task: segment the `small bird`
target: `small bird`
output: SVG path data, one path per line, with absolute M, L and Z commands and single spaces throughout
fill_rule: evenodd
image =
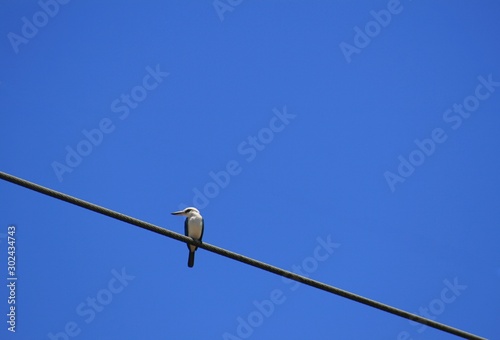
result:
M 184 235 L 192 238 L 201 242 L 202 240 L 204 229 L 204 222 L 203 218 L 200 213 L 196 208 L 192 207 L 188 207 L 183 210 L 170 213 L 173 215 L 179 215 L 186 216 L 184 227 Z M 188 267 L 192 268 L 194 264 L 195 252 L 198 247 L 194 245 L 187 244 L 189 250 Z

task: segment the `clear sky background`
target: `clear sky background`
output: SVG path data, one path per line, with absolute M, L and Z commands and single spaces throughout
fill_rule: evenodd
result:
M 432 319 L 492 339 L 500 339 L 500 158 L 500 53 L 498 36 L 500 5 L 495 1 L 218 1 L 127 1 L 123 2 L 73 1 L 2 1 L 0 13 L 0 170 L 143 220 L 182 233 L 184 220 L 169 213 L 191 204 L 199 208 L 205 219 L 204 241 Z M 188 250 L 184 244 L 0 180 L 0 339 L 452 339 L 456 337 L 316 289 L 283 281 L 280 277 L 199 249 L 194 268 L 187 268 Z M 16 333 L 8 332 L 7 227 L 16 225 Z

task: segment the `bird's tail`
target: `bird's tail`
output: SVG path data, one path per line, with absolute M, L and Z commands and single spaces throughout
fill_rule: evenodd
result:
M 194 251 L 190 251 L 189 254 L 188 263 L 188 267 L 190 267 L 190 268 L 194 266 L 195 251 L 194 253 Z

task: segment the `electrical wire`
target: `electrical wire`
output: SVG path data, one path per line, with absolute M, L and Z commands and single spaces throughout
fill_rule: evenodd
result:
M 232 259 L 267 271 L 310 286 L 375 308 L 410 320 L 466 339 L 477 340 L 486 340 L 486 339 L 450 326 L 405 311 L 350 292 L 297 274 L 242 255 L 204 242 L 202 243 L 191 238 L 183 235 L 155 225 L 74 197 L 0 171 L 0 178 L 7 181 L 55 198 L 107 216 L 139 227 L 174 239 L 185 243 L 192 244 L 209 251 Z

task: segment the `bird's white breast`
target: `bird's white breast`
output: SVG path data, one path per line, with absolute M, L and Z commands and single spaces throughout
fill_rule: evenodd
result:
M 195 239 L 200 239 L 200 238 L 202 234 L 203 221 L 201 216 L 190 216 L 188 220 L 188 235 L 191 237 Z

